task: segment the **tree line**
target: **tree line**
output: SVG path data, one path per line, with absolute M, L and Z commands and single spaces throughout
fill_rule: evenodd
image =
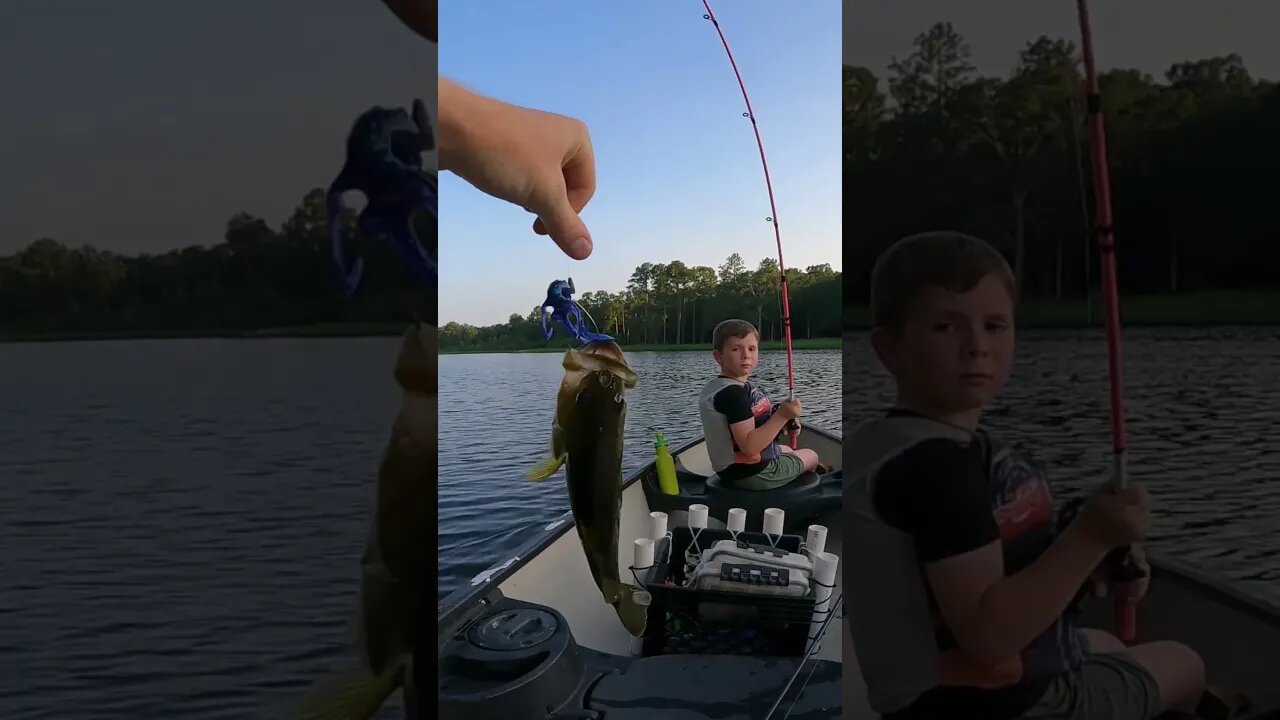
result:
M 1025 297 L 1039 298 L 1080 297 L 1098 282 L 1092 170 L 1081 60 L 1073 41 L 1042 36 L 1025 44 L 1006 78 L 976 75 L 968 45 L 949 23 L 937 23 L 915 39 L 908 55 L 893 60 L 884 79 L 865 67 L 843 67 L 843 103 L 845 228 L 844 263 L 859 269 L 846 278 L 846 303 L 854 308 L 867 304 L 869 272 L 876 255 L 899 237 L 926 230 L 956 229 L 994 242 L 1010 259 Z M 1099 74 L 1111 174 L 1120 286 L 1124 293 L 1185 293 L 1209 290 L 1276 288 L 1280 283 L 1280 214 L 1275 205 L 1275 171 L 1280 162 L 1280 84 L 1253 78 L 1239 55 L 1231 54 L 1171 64 L 1161 81 L 1138 70 L 1117 68 Z
M 677 259 L 668 263 L 643 263 L 634 270 L 625 289 L 612 292 L 601 290 L 582 292 L 576 298 L 591 319 L 583 318 L 589 327 L 614 336 L 624 345 L 652 345 L 709 344 L 713 327 L 724 319 L 739 317 L 755 323 L 764 341 L 782 338 L 782 322 L 779 267 L 776 259 L 766 258 L 751 270 L 736 252 L 718 267 L 689 266 Z M 841 331 L 843 286 L 840 274 L 825 263 L 801 269 L 786 268 L 793 338 L 838 337 Z M 453 351 L 526 349 L 548 345 L 541 331 L 541 308 L 534 306 L 525 314 L 513 313 L 506 323 L 480 327 L 450 321 L 440 329 L 440 349 Z M 560 327 L 551 340 L 554 347 L 567 347 L 571 342 Z
M 413 317 L 434 320 L 435 297 L 414 284 L 392 249 L 383 243 L 357 240 L 351 248 L 365 259 L 364 288 L 352 299 L 341 294 L 331 266 L 324 190 L 314 189 L 305 194 L 291 215 L 277 230 L 258 217 L 240 212 L 228 220 L 224 242 L 211 247 L 192 246 L 163 253 L 129 256 L 88 245 L 74 249 L 52 238 L 40 238 L 14 254 L 0 257 L 0 334 L 23 335 L 129 332 L 143 334 L 219 332 L 331 323 L 405 323 Z M 420 233 L 434 254 L 436 230 L 430 219 L 418 219 Z M 356 237 L 355 212 L 348 210 L 342 220 L 348 237 Z

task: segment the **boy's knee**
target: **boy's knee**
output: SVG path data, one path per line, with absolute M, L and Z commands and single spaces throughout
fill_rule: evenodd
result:
M 1172 641 L 1158 641 L 1130 649 L 1157 681 L 1166 708 L 1192 712 L 1207 687 L 1205 663 L 1197 652 L 1183 643 Z
M 1185 668 L 1189 683 L 1195 686 L 1197 698 L 1202 692 L 1207 684 L 1207 676 L 1205 664 L 1202 657 L 1192 648 L 1182 643 L 1169 641 L 1170 652 L 1178 661 L 1181 666 Z
M 1204 662 L 1200 655 L 1192 648 L 1180 642 L 1166 640 L 1168 648 L 1167 652 L 1174 658 L 1180 667 L 1184 668 L 1188 679 L 1202 688 L 1206 682 L 1206 670 Z
M 1128 649 L 1126 645 L 1113 634 L 1104 630 L 1092 628 L 1083 628 L 1081 631 L 1087 641 L 1089 652 L 1095 654 L 1105 654 L 1122 652 Z
M 819 463 L 819 457 L 815 451 L 808 449 L 804 449 L 797 452 L 803 460 L 804 466 L 806 471 L 814 471 Z

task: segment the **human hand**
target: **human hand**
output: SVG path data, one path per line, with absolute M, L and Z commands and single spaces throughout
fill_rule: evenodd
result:
M 1111 581 L 1111 568 L 1105 564 L 1097 569 L 1090 577 L 1094 597 L 1103 598 L 1113 594 L 1127 599 L 1129 603 L 1136 604 L 1144 598 L 1149 588 L 1151 569 L 1142 545 L 1137 544 L 1130 545 L 1129 560 L 1135 568 L 1142 571 L 1143 577 L 1132 581 L 1115 583 Z
M 440 124 L 439 166 L 458 175 L 483 192 L 522 207 L 537 216 L 532 228 L 538 235 L 548 235 L 569 257 L 580 260 L 589 256 L 593 246 L 589 232 L 578 214 L 594 195 L 596 183 L 594 153 L 586 124 L 574 118 L 513 105 L 478 95 L 442 77 L 438 80 Z
M 1116 492 L 1105 490 L 1099 491 L 1085 501 L 1073 523 L 1077 524 L 1086 537 L 1099 545 L 1108 549 L 1119 547 L 1141 541 L 1149 531 L 1151 523 L 1150 496 L 1140 483 L 1132 482 L 1124 491 Z
M 783 402 L 779 405 L 777 412 L 783 417 L 789 420 L 794 420 L 801 416 L 802 412 L 802 407 L 799 400 L 794 398 Z

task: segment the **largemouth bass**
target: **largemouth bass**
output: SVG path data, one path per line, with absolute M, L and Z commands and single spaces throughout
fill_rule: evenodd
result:
M 404 336 L 393 373 L 402 393 L 402 401 L 379 472 L 375 516 L 361 562 L 359 644 L 363 662 L 315 685 L 294 717 L 300 720 L 363 720 L 374 717 L 387 698 L 404 683 L 419 623 L 430 620 L 420 615 L 424 593 L 435 587 L 435 578 L 429 578 L 437 525 L 435 503 L 437 488 L 438 406 L 437 371 L 438 330 L 432 326 L 416 323 Z
M 626 629 L 634 636 L 642 635 L 646 622 L 646 607 L 637 603 L 633 595 L 635 587 L 620 581 L 618 556 L 621 497 L 621 472 L 626 405 L 625 391 L 637 385 L 637 375 L 628 365 L 620 348 L 613 341 L 594 341 L 583 347 L 567 350 L 563 360 L 564 374 L 557 397 L 556 412 L 552 427 L 550 456 L 530 470 L 526 478 L 538 481 L 551 477 L 562 465 L 567 465 L 567 484 L 573 517 L 591 573 L 606 602 L 614 607 Z

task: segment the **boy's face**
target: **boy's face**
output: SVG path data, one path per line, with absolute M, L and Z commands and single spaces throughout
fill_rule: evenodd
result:
M 942 413 L 961 413 L 981 410 L 1002 390 L 1010 374 L 1014 347 L 1013 304 L 1009 293 L 997 275 L 989 274 L 967 293 L 958 294 L 934 285 L 923 290 L 908 309 L 902 327 L 897 331 L 879 330 L 872 338 L 881 360 L 898 381 L 902 399 Z
M 744 337 L 730 337 L 725 343 L 722 349 L 713 351 L 713 357 L 720 366 L 724 375 L 736 378 L 744 378 L 750 375 L 757 365 L 759 352 L 758 343 L 758 338 L 754 333 L 750 333 Z

